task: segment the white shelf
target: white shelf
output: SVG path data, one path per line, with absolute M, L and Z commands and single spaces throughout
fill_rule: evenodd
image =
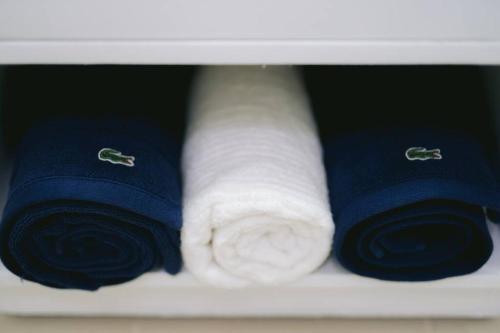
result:
M 500 2 L 495 0 L 472 1 L 468 0 L 326 0 L 305 1 L 301 0 L 246 1 L 220 0 L 203 1 L 195 0 L 43 0 L 1 0 L 0 5 L 0 63 L 107 63 L 156 64 L 244 63 L 273 64 L 278 63 L 317 64 L 500 64 Z
M 431 282 L 409 283 L 386 282 L 357 276 L 346 271 L 330 260 L 317 272 L 294 283 L 271 287 L 259 287 L 231 290 L 219 289 L 203 285 L 185 271 L 174 277 L 162 272 L 149 273 L 129 283 L 103 288 L 96 292 L 52 289 L 19 279 L 0 265 L 0 313 L 20 315 L 118 316 L 211 317 L 227 317 L 246 316 L 257 317 L 284 316 L 315 317 L 334 316 L 357 317 L 487 317 L 500 316 L 500 226 L 490 225 L 495 245 L 495 252 L 486 265 L 474 274 Z M 9 171 L 0 172 L 0 204 L 2 208 Z
M 319 271 L 297 282 L 277 287 L 260 287 L 232 290 L 217 289 L 200 284 L 190 275 L 184 272 L 175 277 L 159 272 L 146 274 L 137 280 L 122 285 L 104 288 L 94 293 L 80 291 L 58 290 L 47 288 L 28 282 L 21 282 L 3 268 L 0 272 L 0 312 L 19 315 L 152 316 L 179 317 L 204 316 L 232 317 L 237 316 L 293 316 L 310 317 L 333 316 L 380 317 L 489 317 L 500 315 L 500 249 L 497 241 L 495 255 L 481 270 L 471 275 L 432 282 L 414 283 L 397 283 L 380 281 L 356 276 L 329 262 Z M 500 234 L 496 231 L 493 238 L 500 240 Z

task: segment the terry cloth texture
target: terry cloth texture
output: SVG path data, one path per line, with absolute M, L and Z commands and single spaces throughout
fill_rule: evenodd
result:
M 200 72 L 194 91 L 187 137 L 183 151 L 184 203 L 184 226 L 182 232 L 182 252 L 187 268 L 200 279 L 217 286 L 234 287 L 255 283 L 270 284 L 293 280 L 311 272 L 321 265 L 330 252 L 333 227 L 328 199 L 321 147 L 306 95 L 301 80 L 292 67 L 243 67 L 206 67 Z
M 482 206 L 498 208 L 500 202 L 495 183 L 495 178 L 481 145 L 465 135 L 427 130 L 402 130 L 366 131 L 338 138 L 326 144 L 325 152 L 331 202 L 336 226 L 334 245 L 334 254 L 345 267 L 358 274 L 381 279 L 408 281 L 432 280 L 470 273 L 481 267 L 488 259 L 492 251 L 492 244 Z
M 0 253 L 2 261 L 8 269 L 22 278 L 57 288 L 72 288 L 95 290 L 102 286 L 125 282 L 157 267 L 162 267 L 169 273 L 177 273 L 181 267 L 180 245 L 181 211 L 181 192 L 178 156 L 179 146 L 170 142 L 157 128 L 137 120 L 106 120 L 58 119 L 39 124 L 27 134 L 17 153 L 11 184 L 0 230 Z M 109 153 L 98 154 L 104 148 L 110 148 L 122 153 Z

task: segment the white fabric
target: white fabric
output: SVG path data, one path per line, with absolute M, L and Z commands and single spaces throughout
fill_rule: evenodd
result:
M 231 287 L 243 286 L 252 283 L 272 284 L 293 280 L 318 268 L 329 255 L 332 240 L 333 226 L 327 194 L 326 179 L 319 140 L 302 82 L 293 67 L 213 66 L 203 68 L 197 79 L 193 94 L 188 132 L 183 154 L 184 202 L 182 238 L 182 251 L 186 266 L 194 275 L 207 282 L 218 286 Z

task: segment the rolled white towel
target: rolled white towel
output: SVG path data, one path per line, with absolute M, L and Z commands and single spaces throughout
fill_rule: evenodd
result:
M 202 68 L 193 91 L 188 132 L 183 153 L 184 198 L 182 240 L 182 252 L 187 268 L 200 279 L 217 286 L 236 287 L 251 283 L 272 284 L 293 280 L 318 268 L 329 255 L 334 227 L 330 210 L 320 142 L 303 85 L 293 67 L 215 66 Z

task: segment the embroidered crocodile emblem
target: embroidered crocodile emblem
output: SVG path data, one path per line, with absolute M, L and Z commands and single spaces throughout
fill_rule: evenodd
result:
M 133 167 L 135 158 L 134 156 L 127 156 L 122 154 L 121 152 L 111 148 L 103 148 L 98 152 L 98 156 L 99 160 L 109 162 L 113 164 L 120 164 L 129 167 Z
M 428 150 L 427 148 L 423 147 L 411 147 L 406 150 L 405 155 L 407 159 L 411 161 L 416 160 L 424 161 L 429 159 L 438 160 L 442 159 L 442 155 L 441 154 L 440 149 L 432 149 Z

